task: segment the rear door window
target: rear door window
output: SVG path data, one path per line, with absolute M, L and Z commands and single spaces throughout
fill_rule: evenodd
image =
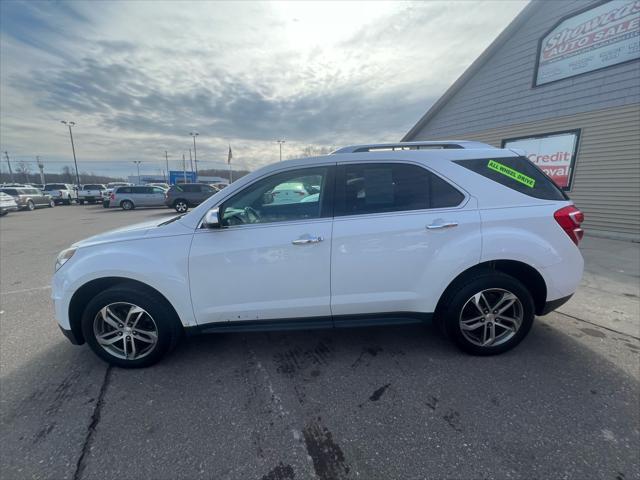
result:
M 336 192 L 336 216 L 418 210 L 422 209 L 455 207 L 464 200 L 464 195 L 447 182 L 429 171 L 417 165 L 397 163 L 346 164 L 340 167 Z
M 507 158 L 489 158 L 454 161 L 459 165 L 516 191 L 532 197 L 547 200 L 568 200 L 567 195 L 545 174 L 535 165 L 525 157 L 511 157 Z

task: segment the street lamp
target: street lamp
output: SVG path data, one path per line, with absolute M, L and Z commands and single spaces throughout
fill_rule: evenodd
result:
M 135 163 L 137 167 L 138 179 L 138 185 L 141 185 L 140 168 L 140 164 L 143 162 L 141 161 L 133 161 L 134 165 Z
M 194 148 L 194 157 L 195 167 L 196 179 L 198 175 L 197 157 L 196 142 L 196 137 L 200 134 L 197 132 L 190 132 L 190 134 L 193 138 Z
M 282 160 L 282 146 L 285 142 L 286 143 L 284 139 L 280 139 L 275 142 L 279 144 L 279 156 L 281 162 Z
M 80 183 L 76 156 L 74 144 L 72 133 L 72 127 L 75 126 L 75 122 L 71 121 L 68 122 L 62 119 L 61 123 L 67 125 L 69 130 L 72 149 L 74 161 L 76 177 L 76 185 L 78 189 L 79 191 L 80 189 Z

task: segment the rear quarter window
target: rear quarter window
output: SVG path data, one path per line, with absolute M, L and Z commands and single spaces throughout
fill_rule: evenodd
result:
M 457 164 L 513 190 L 538 199 L 559 201 L 568 200 L 567 195 L 543 172 L 525 157 L 511 157 L 507 158 L 490 158 L 463 160 L 453 161 Z

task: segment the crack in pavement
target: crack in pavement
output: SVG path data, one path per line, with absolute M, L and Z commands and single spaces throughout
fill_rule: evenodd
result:
M 617 334 L 633 338 L 633 339 L 640 340 L 640 337 L 635 336 L 631 334 L 619 331 L 593 322 L 558 311 L 554 312 L 573 319 L 579 321 L 601 328 Z
M 81 451 L 80 455 L 76 464 L 76 468 L 73 475 L 73 480 L 80 480 L 86 467 L 86 456 L 90 449 L 93 442 L 93 437 L 97 426 L 100 421 L 102 408 L 105 394 L 111 378 L 112 366 L 108 365 L 106 369 L 102 384 L 99 393 L 87 432 Z

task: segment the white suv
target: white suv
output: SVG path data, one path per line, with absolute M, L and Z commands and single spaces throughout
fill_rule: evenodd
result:
M 283 162 L 264 167 L 228 186 L 187 214 L 162 222 L 151 222 L 107 233 L 77 243 L 58 255 L 53 283 L 56 317 L 65 335 L 75 344 L 87 343 L 105 361 L 123 367 L 141 367 L 155 363 L 176 344 L 182 334 L 270 329 L 315 328 L 415 323 L 433 319 L 460 348 L 472 354 L 489 355 L 503 352 L 517 345 L 528 333 L 535 315 L 543 315 L 565 303 L 578 287 L 584 264 L 577 245 L 582 237 L 582 214 L 550 179 L 517 152 L 471 142 L 446 141 L 346 147 L 330 155 Z M 274 203 L 273 189 L 284 183 L 312 185 L 318 195 L 314 202 Z

